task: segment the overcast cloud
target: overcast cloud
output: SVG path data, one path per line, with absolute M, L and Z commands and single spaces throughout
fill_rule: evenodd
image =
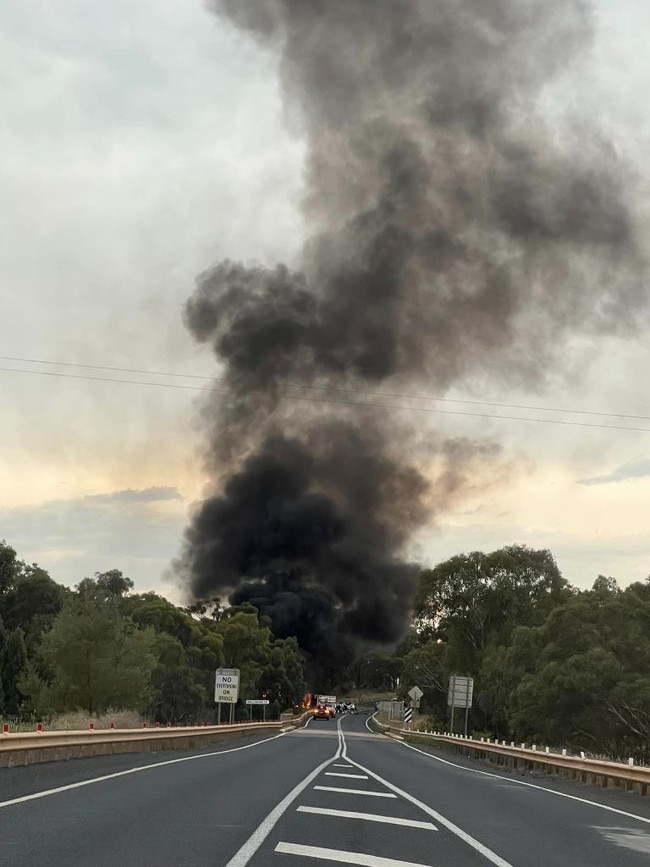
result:
M 57 0 L 21 0 L 0 10 L 0 208 L 1 355 L 213 376 L 209 353 L 196 347 L 183 328 L 180 311 L 197 274 L 224 256 L 268 263 L 293 260 L 301 242 L 300 202 L 303 146 L 295 130 L 288 132 L 279 97 L 275 59 L 222 25 L 193 0 Z M 189 506 L 202 489 L 198 392 L 168 385 L 199 387 L 200 380 L 154 377 L 159 386 L 127 385 L 0 371 L 3 407 L 0 434 L 0 537 L 68 583 L 107 568 L 123 568 L 141 590 L 154 587 L 175 593 L 160 577 L 177 551 Z M 587 584 L 600 572 L 615 575 L 624 584 L 648 574 L 649 461 L 650 433 L 452 416 L 430 418 L 446 433 L 491 436 L 502 443 L 517 472 L 498 491 L 477 489 L 476 498 L 413 543 L 421 559 L 430 563 L 460 551 L 517 542 L 551 548 L 571 581 Z M 650 10 L 635 0 L 598 0 L 600 39 L 581 82 L 547 97 L 556 109 L 596 114 L 638 173 L 638 208 L 647 213 L 650 65 L 646 44 Z M 565 372 L 542 394 L 488 392 L 480 381 L 450 397 L 649 416 L 644 387 L 650 351 L 643 343 L 609 340 L 575 345 L 567 355 Z M 650 421 L 574 415 L 577 422 L 643 429 Z M 484 414 L 541 416 L 533 411 L 471 407 Z M 0 361 L 0 367 L 34 371 L 33 365 Z M 605 484 L 626 478 L 639 480 L 632 485 Z M 92 370 L 68 369 L 68 373 L 93 375 Z M 421 414 L 413 422 L 427 430 Z
M 626 481 L 645 478 L 650 476 L 650 460 L 646 459 L 641 459 L 623 465 L 607 473 L 589 478 L 579 480 L 579 484 L 589 486 L 609 484 Z
M 122 491 L 73 499 L 60 499 L 26 507 L 0 509 L 0 526 L 7 539 L 23 558 L 46 566 L 57 579 L 71 585 L 94 573 L 116 568 L 137 579 L 137 591 L 161 589 L 160 577 L 167 569 L 176 552 L 177 543 L 185 521 L 185 506 L 178 491 L 167 488 L 153 489 L 142 491 Z M 177 596 L 172 583 L 163 585 L 166 595 Z

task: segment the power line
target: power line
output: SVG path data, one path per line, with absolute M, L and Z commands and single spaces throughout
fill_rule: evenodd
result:
M 367 397 L 388 398 L 493 407 L 501 409 L 515 409 L 519 410 L 624 419 L 636 421 L 650 421 L 650 416 L 566 408 L 462 399 L 381 391 L 377 392 L 361 389 L 322 386 L 287 382 L 286 387 L 306 390 L 345 394 L 356 394 Z M 55 361 L 4 356 L 0 356 L 0 360 L 24 363 L 70 367 L 116 372 L 199 380 L 216 383 L 220 382 L 219 378 L 202 375 L 98 365 L 84 363 Z
M 650 433 L 650 428 L 641 428 L 618 425 L 605 425 L 594 423 L 546 418 L 535 418 L 519 416 L 497 415 L 456 410 L 435 409 L 430 407 L 417 407 L 326 398 L 311 397 L 284 393 L 282 397 L 288 400 L 321 404 L 352 406 L 371 409 L 381 409 L 423 413 L 430 414 L 460 416 L 496 420 L 520 421 L 534 423 L 611 430 Z M 90 381 L 159 387 L 217 393 L 227 395 L 233 394 L 232 390 L 202 387 L 171 383 L 162 383 L 134 380 L 47 371 L 20 370 L 13 368 L 0 367 L 0 371 L 15 373 Z
M 32 370 L 22 370 L 14 368 L 0 367 L 0 371 L 18 373 L 31 375 L 57 377 L 58 378 L 70 378 L 79 380 L 126 384 L 141 385 L 164 388 L 191 390 L 206 392 L 214 391 L 223 394 L 231 394 L 231 390 L 221 389 L 212 389 L 206 386 L 204 387 L 194 386 L 172 383 L 154 382 L 108 377 L 93 376 L 60 372 Z M 124 372 L 130 372 L 125 369 Z
M 115 372 L 119 372 L 172 377 L 195 379 L 207 381 L 219 381 L 214 377 L 209 377 L 201 375 L 180 373 L 165 371 L 157 371 L 100 365 L 72 362 L 65 362 L 4 356 L 0 356 L 0 361 L 8 361 L 24 363 L 83 368 L 83 369 L 104 370 Z

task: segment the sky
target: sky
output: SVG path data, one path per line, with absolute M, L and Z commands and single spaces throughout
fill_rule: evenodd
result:
M 212 16 L 195 0 L 56 0 L 21 0 L 0 9 L 0 350 L 0 534 L 27 562 L 39 562 L 56 580 L 73 585 L 92 573 L 118 567 L 132 578 L 138 591 L 155 590 L 178 602 L 183 597 L 171 570 L 190 512 L 204 488 L 200 389 L 216 369 L 207 349 L 195 345 L 182 323 L 182 307 L 200 273 L 224 257 L 268 264 L 296 259 L 304 235 L 300 211 L 305 146 L 283 112 L 276 59 Z M 427 566 L 464 551 L 487 550 L 514 543 L 551 549 L 568 581 L 588 587 L 599 574 L 613 575 L 623 585 L 650 575 L 650 418 L 631 419 L 438 403 L 446 410 L 532 417 L 633 428 L 629 430 L 446 415 L 413 415 L 423 439 L 434 427 L 455 436 L 485 436 L 502 445 L 500 460 L 477 475 L 475 488 L 413 539 L 409 553 Z M 597 0 L 598 34 L 594 48 L 569 90 L 553 97 L 599 120 L 637 176 L 642 221 L 649 173 L 644 161 L 650 142 L 650 59 L 645 42 L 650 25 L 650 8 L 636 0 Z M 567 353 L 565 371 L 537 394 L 469 384 L 447 398 L 650 417 L 644 386 L 650 366 L 650 348 L 641 341 L 610 338 L 575 343 Z M 7 360 L 18 358 L 61 362 L 56 366 Z

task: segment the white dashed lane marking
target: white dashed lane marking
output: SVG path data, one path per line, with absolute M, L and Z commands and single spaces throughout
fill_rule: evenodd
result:
M 363 779 L 367 780 L 369 776 L 361 774 L 346 773 L 330 772 L 326 772 L 325 775 L 326 776 L 338 777 L 356 779 Z
M 397 795 L 390 793 L 370 791 L 366 790 L 350 789 L 337 787 L 323 786 L 316 785 L 314 788 L 315 790 L 357 795 L 364 795 L 374 797 L 397 799 Z
M 437 828 L 432 822 L 405 819 L 397 817 L 386 816 L 375 814 L 315 807 L 299 806 L 296 812 L 302 812 L 333 817 L 344 818 L 396 825 L 404 827 L 422 829 L 436 832 Z
M 421 863 L 409 862 L 342 850 L 329 849 L 284 842 L 279 842 L 274 852 L 334 862 L 342 864 L 360 865 L 360 867 L 430 867 Z

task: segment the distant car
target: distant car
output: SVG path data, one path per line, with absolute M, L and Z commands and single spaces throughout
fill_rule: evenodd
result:
M 318 705 L 313 712 L 313 719 L 319 719 L 330 720 L 334 715 L 333 709 L 325 705 Z

